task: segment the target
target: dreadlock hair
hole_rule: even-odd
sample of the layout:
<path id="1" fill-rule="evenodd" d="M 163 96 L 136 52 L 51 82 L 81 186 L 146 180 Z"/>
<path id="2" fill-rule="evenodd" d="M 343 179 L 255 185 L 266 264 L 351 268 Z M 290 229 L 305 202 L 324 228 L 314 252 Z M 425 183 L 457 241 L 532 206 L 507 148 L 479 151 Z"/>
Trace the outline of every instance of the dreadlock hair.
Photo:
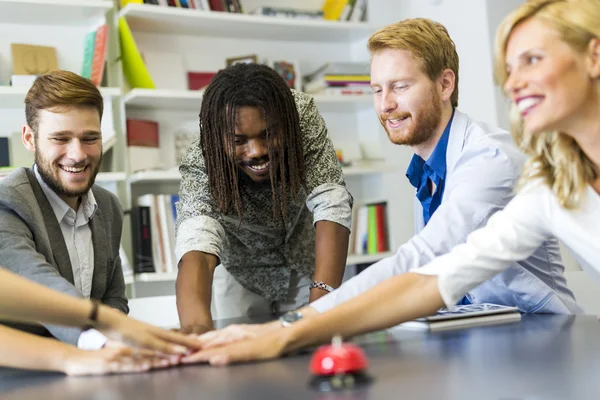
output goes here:
<path id="1" fill-rule="evenodd" d="M 199 116 L 200 138 L 199 144 L 204 158 L 212 197 L 218 210 L 223 214 L 236 213 L 241 223 L 244 206 L 241 194 L 235 148 L 236 111 L 240 107 L 246 106 L 255 107 L 261 110 L 266 124 L 266 136 L 270 166 L 270 178 L 274 219 L 281 213 L 284 219 L 287 217 L 288 201 L 288 194 L 296 195 L 301 188 L 305 187 L 305 168 L 301 143 L 301 132 L 299 116 L 292 92 L 283 79 L 271 68 L 265 65 L 239 63 L 219 71 L 204 92 Z"/>

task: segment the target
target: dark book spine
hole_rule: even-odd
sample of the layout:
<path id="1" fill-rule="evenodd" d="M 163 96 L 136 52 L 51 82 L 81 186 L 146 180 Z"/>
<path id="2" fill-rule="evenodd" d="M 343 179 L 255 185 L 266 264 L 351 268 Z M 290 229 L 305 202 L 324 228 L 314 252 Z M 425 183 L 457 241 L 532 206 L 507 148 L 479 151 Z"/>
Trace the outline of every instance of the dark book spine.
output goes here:
<path id="1" fill-rule="evenodd" d="M 134 266 L 133 268 L 135 273 L 144 273 L 155 272 L 152 253 L 151 221 L 150 212 L 150 208 L 145 206 L 137 206 L 132 208 L 131 213 L 131 224 L 134 253 Z"/>
<path id="2" fill-rule="evenodd" d="M 209 0 L 211 11 L 215 11 L 222 12 L 227 11 L 225 8 L 224 4 L 224 0 Z"/>

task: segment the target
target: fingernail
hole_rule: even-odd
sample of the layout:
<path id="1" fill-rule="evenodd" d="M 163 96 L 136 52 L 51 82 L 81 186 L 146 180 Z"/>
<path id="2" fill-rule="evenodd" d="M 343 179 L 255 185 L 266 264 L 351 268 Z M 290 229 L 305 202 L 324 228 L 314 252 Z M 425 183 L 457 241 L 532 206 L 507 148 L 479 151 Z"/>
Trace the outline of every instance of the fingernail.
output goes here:
<path id="1" fill-rule="evenodd" d="M 225 363 L 226 359 L 226 357 L 222 355 L 218 355 L 211 358 L 210 361 L 211 364 L 219 365 L 223 365 Z"/>
<path id="2" fill-rule="evenodd" d="M 179 345 L 175 346 L 174 347 L 174 351 L 177 353 L 181 354 L 185 354 L 188 350 L 188 349 L 182 346 L 177 346 Z"/>

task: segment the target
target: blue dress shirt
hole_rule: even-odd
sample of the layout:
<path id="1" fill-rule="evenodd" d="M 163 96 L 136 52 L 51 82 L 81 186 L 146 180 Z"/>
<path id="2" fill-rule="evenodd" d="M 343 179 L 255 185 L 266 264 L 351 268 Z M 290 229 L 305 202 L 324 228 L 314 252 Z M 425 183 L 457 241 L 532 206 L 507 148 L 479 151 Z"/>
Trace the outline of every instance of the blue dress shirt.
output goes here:
<path id="1" fill-rule="evenodd" d="M 444 183 L 446 175 L 446 155 L 449 135 L 454 115 L 454 109 L 452 115 L 444 131 L 431 155 L 427 161 L 415 154 L 412 158 L 407 170 L 406 175 L 410 182 L 417 190 L 416 196 L 423 208 L 423 215 L 425 226 L 433 214 L 441 203 L 444 189 Z M 431 193 L 429 182 L 431 181 L 435 186 L 435 191 Z"/>
<path id="2" fill-rule="evenodd" d="M 416 196 L 423 208 L 423 215 L 425 226 L 440 204 L 444 190 L 444 185 L 446 174 L 446 155 L 449 135 L 454 115 L 454 109 L 452 115 L 444 131 L 432 153 L 427 161 L 416 154 L 413 157 L 407 169 L 406 175 L 410 182 L 417 190 Z M 457 305 L 461 305 L 472 304 L 466 295 Z M 432 193 L 430 189 L 430 180 L 435 186 L 435 191 Z"/>

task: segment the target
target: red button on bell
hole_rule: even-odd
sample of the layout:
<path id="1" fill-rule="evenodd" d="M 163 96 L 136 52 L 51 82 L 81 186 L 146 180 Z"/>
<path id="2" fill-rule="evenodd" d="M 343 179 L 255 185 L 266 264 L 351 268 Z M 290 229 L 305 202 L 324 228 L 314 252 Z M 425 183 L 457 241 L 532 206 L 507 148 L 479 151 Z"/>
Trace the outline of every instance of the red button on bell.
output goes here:
<path id="1" fill-rule="evenodd" d="M 310 370 L 313 375 L 310 385 L 322 391 L 328 391 L 353 388 L 359 385 L 370 382 L 371 378 L 365 372 L 368 365 L 367 359 L 363 351 L 360 347 L 353 344 L 345 343 L 341 343 L 341 338 L 337 337 L 332 341 L 332 344 L 319 347 L 313 356 L 310 365 Z"/>

